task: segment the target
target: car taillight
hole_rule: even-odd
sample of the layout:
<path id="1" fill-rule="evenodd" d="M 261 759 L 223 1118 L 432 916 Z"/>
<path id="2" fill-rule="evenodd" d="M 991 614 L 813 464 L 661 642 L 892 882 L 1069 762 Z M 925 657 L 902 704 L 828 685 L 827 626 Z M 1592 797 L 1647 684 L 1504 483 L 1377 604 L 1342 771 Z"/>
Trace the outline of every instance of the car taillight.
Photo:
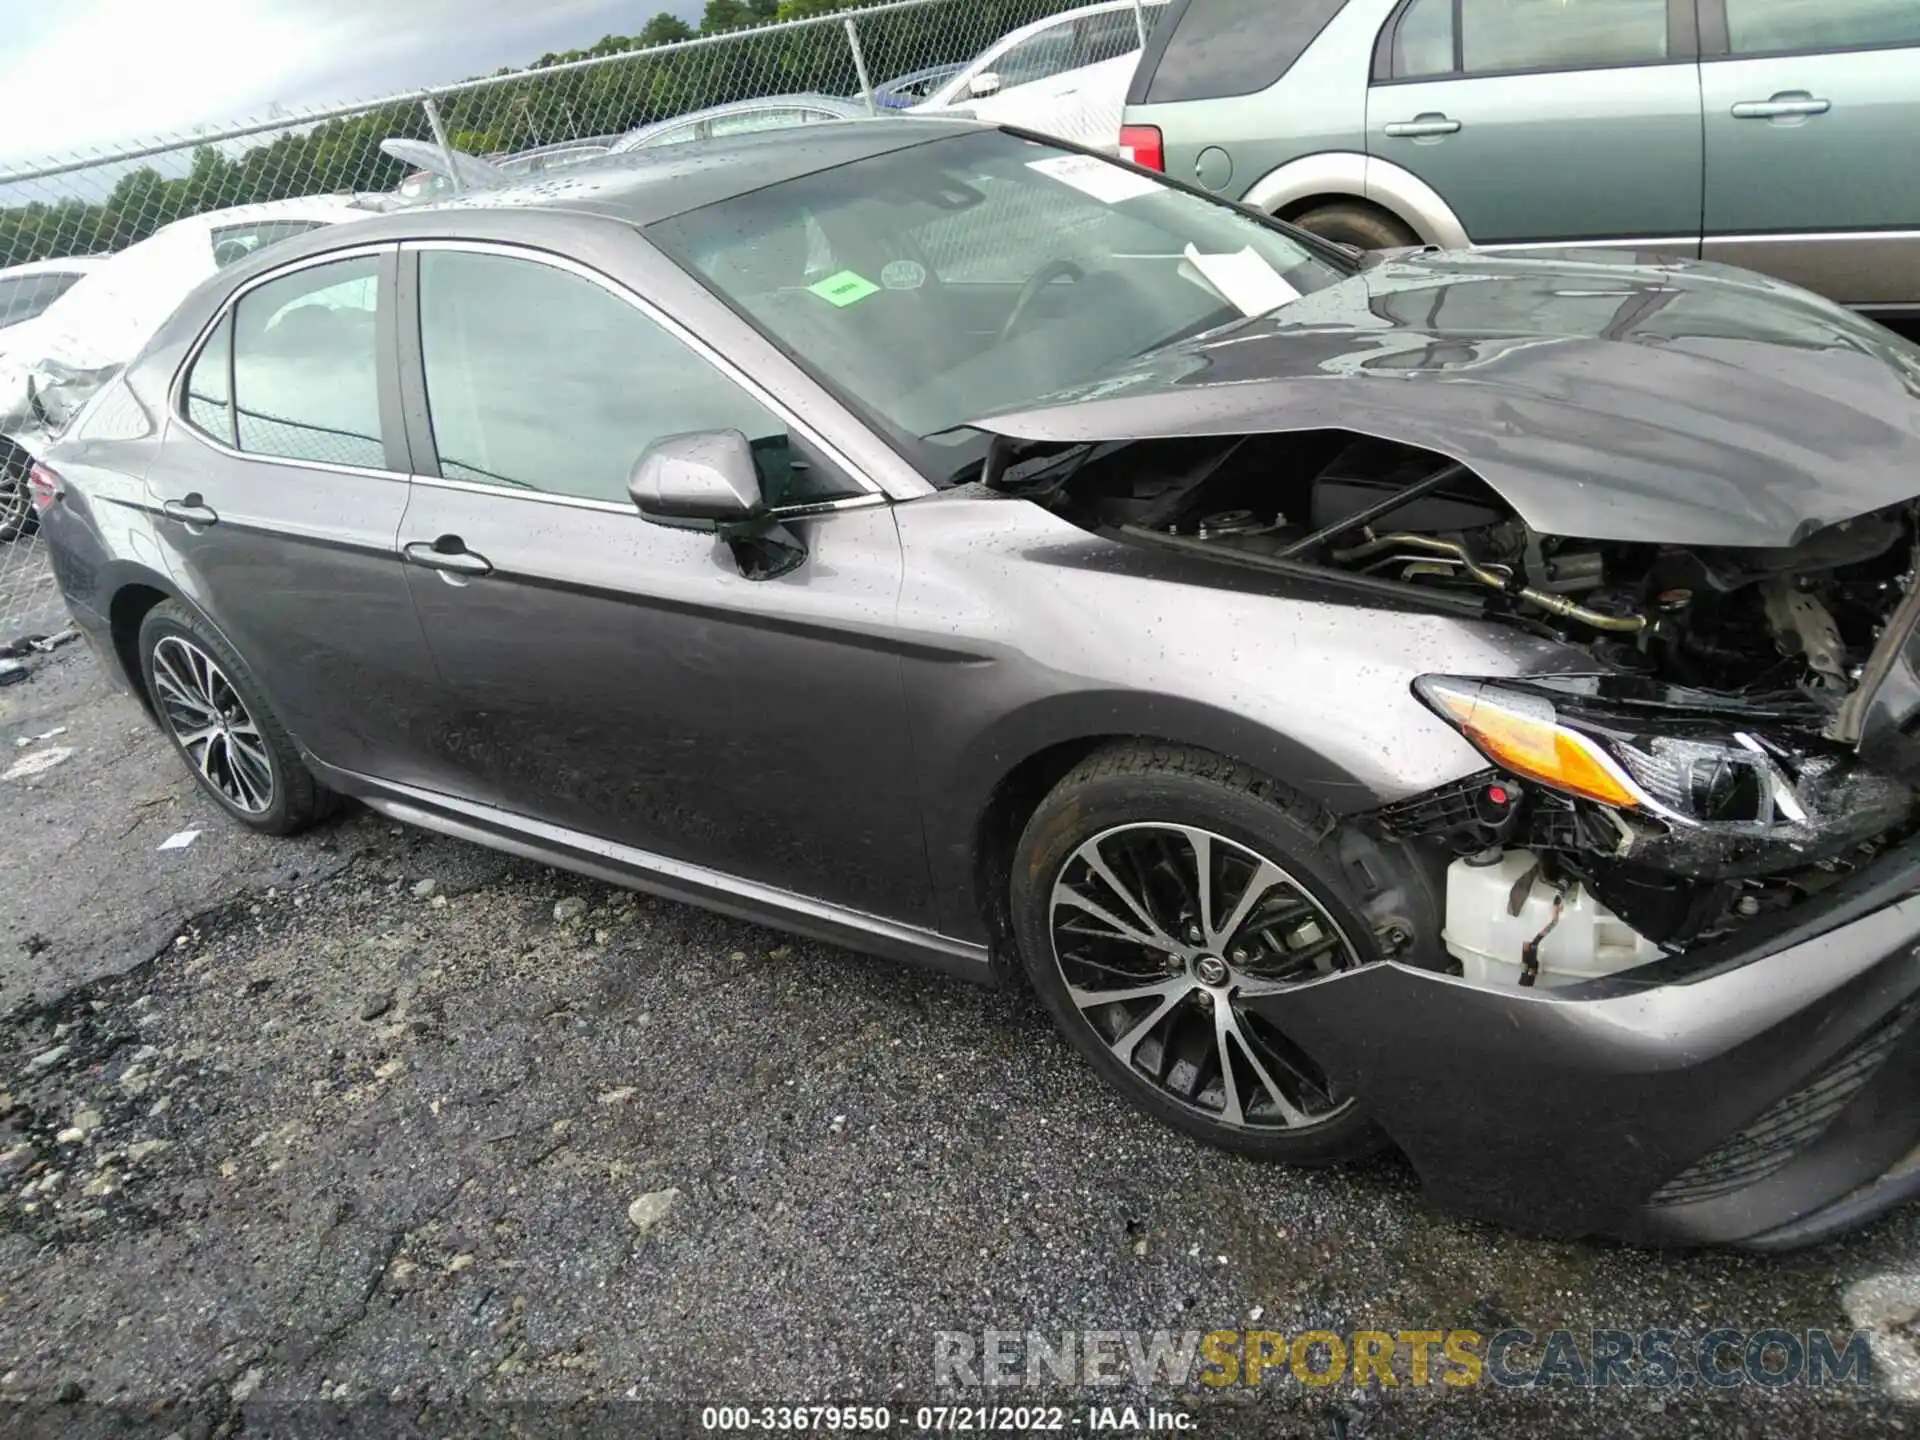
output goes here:
<path id="1" fill-rule="evenodd" d="M 31 467 L 27 482 L 30 501 L 35 511 L 44 512 L 53 505 L 59 493 L 62 483 L 57 473 L 43 464 L 36 463 Z"/>
<path id="2" fill-rule="evenodd" d="M 1147 169 L 1165 173 L 1164 136 L 1157 126 L 1123 126 L 1120 133 L 1119 148 L 1122 158 Z"/>

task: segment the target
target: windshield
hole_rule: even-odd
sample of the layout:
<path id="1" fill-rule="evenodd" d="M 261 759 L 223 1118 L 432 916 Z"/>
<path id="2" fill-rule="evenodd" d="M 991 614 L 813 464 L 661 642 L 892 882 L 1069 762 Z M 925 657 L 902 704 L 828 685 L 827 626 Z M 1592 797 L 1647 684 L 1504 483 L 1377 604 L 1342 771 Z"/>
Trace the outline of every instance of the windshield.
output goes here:
<path id="1" fill-rule="evenodd" d="M 995 131 L 979 131 L 856 162 L 763 189 L 649 227 L 647 234 L 861 411 L 935 480 L 950 477 L 985 452 L 984 436 L 961 428 L 984 416 L 1031 405 L 1049 394 L 1094 380 L 1139 355 L 1338 283 L 1353 271 L 1345 261 L 1232 209 L 1122 166 Z"/>

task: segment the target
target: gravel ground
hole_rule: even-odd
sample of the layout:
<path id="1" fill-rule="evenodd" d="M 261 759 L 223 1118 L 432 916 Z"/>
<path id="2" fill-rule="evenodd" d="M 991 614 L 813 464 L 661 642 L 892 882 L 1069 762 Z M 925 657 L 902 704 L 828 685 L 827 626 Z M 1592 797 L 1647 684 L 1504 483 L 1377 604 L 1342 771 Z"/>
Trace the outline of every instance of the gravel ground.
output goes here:
<path id="1" fill-rule="evenodd" d="M 1646 1254 L 1608 1245 L 1536 1242 L 1429 1213 L 1400 1162 L 1318 1173 L 1261 1166 L 1197 1148 L 1109 1098 L 1021 992 L 986 992 L 504 858 L 355 812 L 296 842 L 244 836 L 199 799 L 130 700 L 106 691 L 89 656 L 73 645 L 0 694 L 0 771 L 56 747 L 66 759 L 0 785 L 0 995 L 0 1399 L 20 1432 L 265 1433 L 691 1431 L 712 1402 L 889 1404 L 905 1431 L 919 1402 L 1065 1403 L 1069 1431 L 1094 1403 L 1190 1411 L 1203 1435 L 1891 1435 L 1920 1420 L 1904 1336 L 1920 1303 L 1920 1216 L 1903 1214 L 1841 1244 L 1786 1258 Z M 933 1382 L 935 1331 L 1477 1329 L 1854 1329 L 1857 1315 L 1882 1327 L 1870 1386 L 1647 1390 L 1313 1389 L 1273 1377 L 1261 1391 L 1169 1387 L 939 1392 Z M 187 828 L 202 834 L 182 851 L 155 847 Z"/>

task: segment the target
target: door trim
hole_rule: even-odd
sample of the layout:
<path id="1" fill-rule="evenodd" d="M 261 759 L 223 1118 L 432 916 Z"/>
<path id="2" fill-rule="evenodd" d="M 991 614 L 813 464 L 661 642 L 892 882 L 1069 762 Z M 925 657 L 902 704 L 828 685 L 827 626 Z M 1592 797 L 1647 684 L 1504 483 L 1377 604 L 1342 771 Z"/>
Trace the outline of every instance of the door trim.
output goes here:
<path id="1" fill-rule="evenodd" d="M 988 947 L 846 907 L 475 802 L 326 765 L 306 758 L 327 787 L 352 796 L 390 818 L 667 899 L 894 959 L 932 967 L 979 983 L 993 984 L 994 972 Z"/>
<path id="2" fill-rule="evenodd" d="M 399 265 L 405 322 L 399 326 L 402 363 L 399 384 L 405 398 L 406 430 L 415 478 L 441 478 L 438 452 L 432 437 L 419 319 L 419 254 L 430 250 L 489 255 L 544 265 L 590 282 L 630 306 L 709 363 L 790 428 L 807 439 L 868 494 L 882 500 L 889 498 L 886 488 L 738 364 L 645 297 L 597 269 L 566 256 L 524 245 L 503 242 L 448 239 L 426 239 L 401 242 Z M 521 494 L 510 487 L 472 486 L 483 494 Z"/>

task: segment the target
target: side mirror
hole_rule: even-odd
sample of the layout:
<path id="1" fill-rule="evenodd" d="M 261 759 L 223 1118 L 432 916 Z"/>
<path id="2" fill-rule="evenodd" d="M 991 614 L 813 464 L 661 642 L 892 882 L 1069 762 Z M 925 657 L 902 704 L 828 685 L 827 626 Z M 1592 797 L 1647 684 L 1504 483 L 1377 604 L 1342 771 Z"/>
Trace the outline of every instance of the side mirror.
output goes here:
<path id="1" fill-rule="evenodd" d="M 968 93 L 975 98 L 985 98 L 998 94 L 1002 87 L 1001 77 L 997 73 L 988 71 L 975 76 L 968 82 Z"/>
<path id="2" fill-rule="evenodd" d="M 749 440 L 738 431 L 712 431 L 665 437 L 651 445 L 636 465 L 629 483 L 629 494 L 642 516 L 652 523 L 670 527 L 707 531 L 725 531 L 762 522 L 768 514 Z"/>

